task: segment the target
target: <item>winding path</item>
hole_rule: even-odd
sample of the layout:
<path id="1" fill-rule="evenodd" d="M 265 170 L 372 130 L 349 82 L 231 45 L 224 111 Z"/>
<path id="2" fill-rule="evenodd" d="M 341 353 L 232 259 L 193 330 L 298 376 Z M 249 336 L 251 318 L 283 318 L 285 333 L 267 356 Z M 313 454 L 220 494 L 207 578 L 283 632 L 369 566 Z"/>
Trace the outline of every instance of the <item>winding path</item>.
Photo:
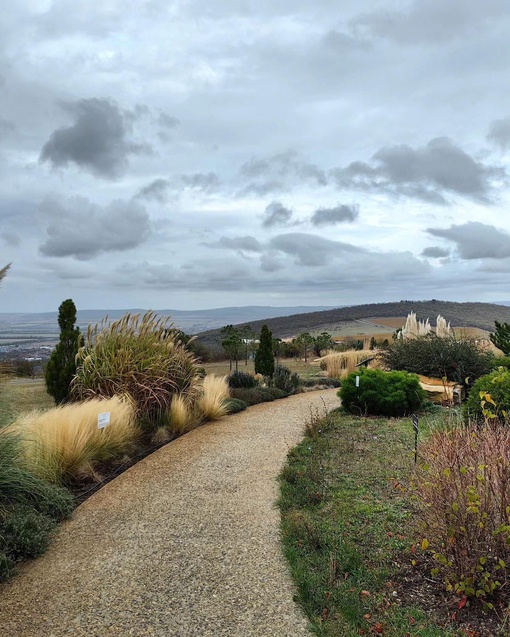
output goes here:
<path id="1" fill-rule="evenodd" d="M 277 497 L 277 476 L 289 451 L 299 440 L 311 409 L 322 411 L 339 405 L 335 389 L 297 395 L 288 399 L 263 404 L 195 430 L 155 452 L 117 478 L 80 506 L 61 530 L 47 554 L 24 566 L 14 579 L 0 587 L 0 634 L 4 637 L 104 637 L 108 636 L 205 637 L 309 637 L 307 622 L 293 601 L 293 589 L 279 545 L 279 513 L 274 505 Z"/>

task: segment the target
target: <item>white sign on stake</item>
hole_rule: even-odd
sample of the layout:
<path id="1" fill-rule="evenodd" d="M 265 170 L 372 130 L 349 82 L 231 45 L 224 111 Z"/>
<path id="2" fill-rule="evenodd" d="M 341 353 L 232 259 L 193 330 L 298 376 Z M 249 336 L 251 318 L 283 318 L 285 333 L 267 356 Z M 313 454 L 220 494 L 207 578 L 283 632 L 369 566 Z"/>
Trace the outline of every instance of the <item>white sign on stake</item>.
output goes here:
<path id="1" fill-rule="evenodd" d="M 359 387 L 360 377 L 358 376 L 356 376 L 355 382 L 355 386 L 358 387 Z"/>
<path id="2" fill-rule="evenodd" d="M 106 426 L 110 424 L 110 412 L 105 412 L 103 413 L 99 413 L 98 416 L 98 429 L 102 429 L 106 427 Z"/>

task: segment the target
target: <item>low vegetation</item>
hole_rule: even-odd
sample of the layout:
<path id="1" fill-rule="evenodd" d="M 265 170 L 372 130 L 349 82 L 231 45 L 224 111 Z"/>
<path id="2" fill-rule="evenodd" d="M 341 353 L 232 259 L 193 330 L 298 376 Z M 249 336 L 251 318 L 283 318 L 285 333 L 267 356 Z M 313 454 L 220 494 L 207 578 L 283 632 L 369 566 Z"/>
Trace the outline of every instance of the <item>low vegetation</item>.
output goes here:
<path id="1" fill-rule="evenodd" d="M 477 343 L 474 339 L 451 336 L 441 338 L 433 334 L 421 338 L 397 340 L 381 351 L 380 357 L 385 367 L 394 370 L 400 370 L 435 378 L 444 378 L 467 387 L 473 383 L 479 377 L 490 372 L 494 365 L 494 354 Z"/>
<path id="2" fill-rule="evenodd" d="M 510 438 L 507 427 L 465 428 L 459 414 L 439 409 L 427 419 L 428 427 L 421 427 L 418 464 L 413 464 L 413 428 L 410 420 L 355 417 L 338 410 L 324 417 L 312 413 L 303 442 L 291 451 L 281 476 L 282 539 L 300 601 L 311 622 L 314 633 L 326 637 L 350 637 L 373 634 L 395 637 L 495 636 L 507 634 L 509 596 L 508 587 L 510 516 L 509 488 L 510 462 Z"/>
<path id="3" fill-rule="evenodd" d="M 116 396 L 109 399 L 94 399 L 80 403 L 65 405 L 41 412 L 32 412 L 16 420 L 11 429 L 19 434 L 23 453 L 22 459 L 25 467 L 39 476 L 53 483 L 68 483 L 87 478 L 94 478 L 98 463 L 117 459 L 132 450 L 139 435 L 139 430 L 136 426 L 134 405 L 131 399 Z M 98 414 L 106 412 L 110 414 L 109 424 L 103 429 L 98 429 Z"/>
<path id="4" fill-rule="evenodd" d="M 481 377 L 474 383 L 465 403 L 463 408 L 466 421 L 469 422 L 483 423 L 489 417 L 490 421 L 495 418 L 502 422 L 508 423 L 510 415 L 510 370 L 502 367 L 501 368 Z"/>
<path id="5" fill-rule="evenodd" d="M 79 350 L 77 372 L 72 384 L 75 397 L 80 399 L 99 398 L 109 398 L 119 395 L 129 395 L 136 405 L 137 419 L 147 431 L 153 431 L 164 419 L 171 406 L 173 395 L 182 395 L 193 399 L 198 390 L 200 378 L 195 358 L 169 325 L 167 317 L 157 318 L 154 313 L 148 312 L 142 317 L 128 314 L 121 319 L 108 324 L 106 321 L 88 330 L 84 346 Z"/>
<path id="6" fill-rule="evenodd" d="M 344 409 L 351 413 L 359 415 L 381 415 L 391 417 L 396 417 L 410 414 L 421 409 L 425 401 L 426 394 L 421 387 L 417 375 L 397 371 L 383 372 L 382 370 L 362 368 L 350 374 L 344 379 L 338 394 L 341 398 Z"/>

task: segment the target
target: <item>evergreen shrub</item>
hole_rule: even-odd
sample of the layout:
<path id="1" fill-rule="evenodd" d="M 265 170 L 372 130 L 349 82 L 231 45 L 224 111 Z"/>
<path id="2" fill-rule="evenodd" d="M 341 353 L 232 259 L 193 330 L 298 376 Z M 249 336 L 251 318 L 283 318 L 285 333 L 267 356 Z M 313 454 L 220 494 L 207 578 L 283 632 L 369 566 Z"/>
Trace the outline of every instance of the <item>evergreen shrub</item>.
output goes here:
<path id="1" fill-rule="evenodd" d="M 425 392 L 421 387 L 417 376 L 406 372 L 395 371 L 387 372 L 377 369 L 360 368 L 360 370 L 349 374 L 343 381 L 338 394 L 342 401 L 343 407 L 349 412 L 360 415 L 378 415 L 392 417 L 398 417 L 410 414 L 423 406 L 426 396 Z M 359 377 L 359 387 L 356 386 L 356 377 Z"/>

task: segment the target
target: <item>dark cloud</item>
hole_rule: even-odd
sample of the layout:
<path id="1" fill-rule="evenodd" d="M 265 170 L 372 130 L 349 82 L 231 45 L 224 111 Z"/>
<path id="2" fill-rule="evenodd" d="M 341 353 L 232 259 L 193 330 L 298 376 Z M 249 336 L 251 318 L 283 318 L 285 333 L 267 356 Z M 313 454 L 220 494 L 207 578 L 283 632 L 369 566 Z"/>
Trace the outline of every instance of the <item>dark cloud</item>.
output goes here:
<path id="1" fill-rule="evenodd" d="M 293 211 L 277 201 L 274 201 L 265 208 L 262 225 L 267 228 L 279 225 L 287 225 L 291 220 L 293 215 Z"/>
<path id="2" fill-rule="evenodd" d="M 450 250 L 448 249 L 437 246 L 431 246 L 426 248 L 422 251 L 422 255 L 426 257 L 437 258 L 442 258 L 450 256 Z"/>
<path id="3" fill-rule="evenodd" d="M 231 238 L 227 237 L 221 237 L 216 243 L 206 243 L 207 246 L 222 249 L 230 249 L 242 251 L 256 252 L 260 252 L 264 249 L 262 245 L 255 237 L 247 235 L 248 236 Z"/>
<path id="4" fill-rule="evenodd" d="M 328 240 L 318 236 L 304 233 L 290 233 L 277 236 L 270 240 L 269 244 L 272 249 L 277 250 L 295 258 L 297 264 L 305 266 L 322 266 L 328 264 L 332 258 L 339 258 L 347 253 L 358 254 L 365 252 L 363 249 L 352 245 L 337 241 Z"/>
<path id="5" fill-rule="evenodd" d="M 506 117 L 508 118 L 493 121 L 490 126 L 489 132 L 487 135 L 487 139 L 504 150 L 510 146 L 510 117 Z"/>
<path id="6" fill-rule="evenodd" d="M 442 193 L 447 192 L 462 195 L 479 201 L 488 202 L 492 186 L 492 180 L 504 176 L 504 171 L 477 161 L 447 138 L 434 138 L 425 147 L 415 148 L 405 145 L 382 148 L 374 154 L 371 163 L 356 161 L 344 168 L 330 170 L 331 176 L 339 188 L 355 188 L 365 191 L 377 191 L 412 197 L 439 204 L 447 202 Z"/>
<path id="7" fill-rule="evenodd" d="M 467 260 L 478 259 L 502 259 L 510 257 L 510 234 L 491 225 L 484 224 L 479 222 L 470 222 L 460 225 L 452 225 L 449 229 L 429 228 L 427 231 L 429 234 L 446 239 L 455 243 L 457 251 L 460 257 Z"/>
<path id="8" fill-rule="evenodd" d="M 330 208 L 318 208 L 313 214 L 311 218 L 311 223 L 315 226 L 322 226 L 355 221 L 359 216 L 359 205 L 337 205 L 336 207 Z"/>
<path id="9" fill-rule="evenodd" d="M 48 221 L 46 232 L 47 238 L 39 247 L 40 254 L 44 256 L 59 257 L 70 256 L 83 261 L 102 253 L 125 251 L 139 246 L 148 238 L 150 231 L 150 220 L 145 208 L 135 201 L 116 200 L 104 208 L 100 207 L 81 197 L 74 197 L 63 203 L 47 199 L 41 206 L 42 218 Z"/>
<path id="10" fill-rule="evenodd" d="M 97 176 L 104 178 L 114 178 L 120 175 L 126 167 L 129 155 L 148 152 L 148 146 L 134 143 L 128 139 L 135 114 L 121 109 L 114 103 L 106 99 L 90 98 L 62 104 L 62 108 L 74 118 L 74 124 L 54 131 L 42 149 L 40 156 L 40 161 L 48 161 L 58 168 L 73 163 Z"/>

